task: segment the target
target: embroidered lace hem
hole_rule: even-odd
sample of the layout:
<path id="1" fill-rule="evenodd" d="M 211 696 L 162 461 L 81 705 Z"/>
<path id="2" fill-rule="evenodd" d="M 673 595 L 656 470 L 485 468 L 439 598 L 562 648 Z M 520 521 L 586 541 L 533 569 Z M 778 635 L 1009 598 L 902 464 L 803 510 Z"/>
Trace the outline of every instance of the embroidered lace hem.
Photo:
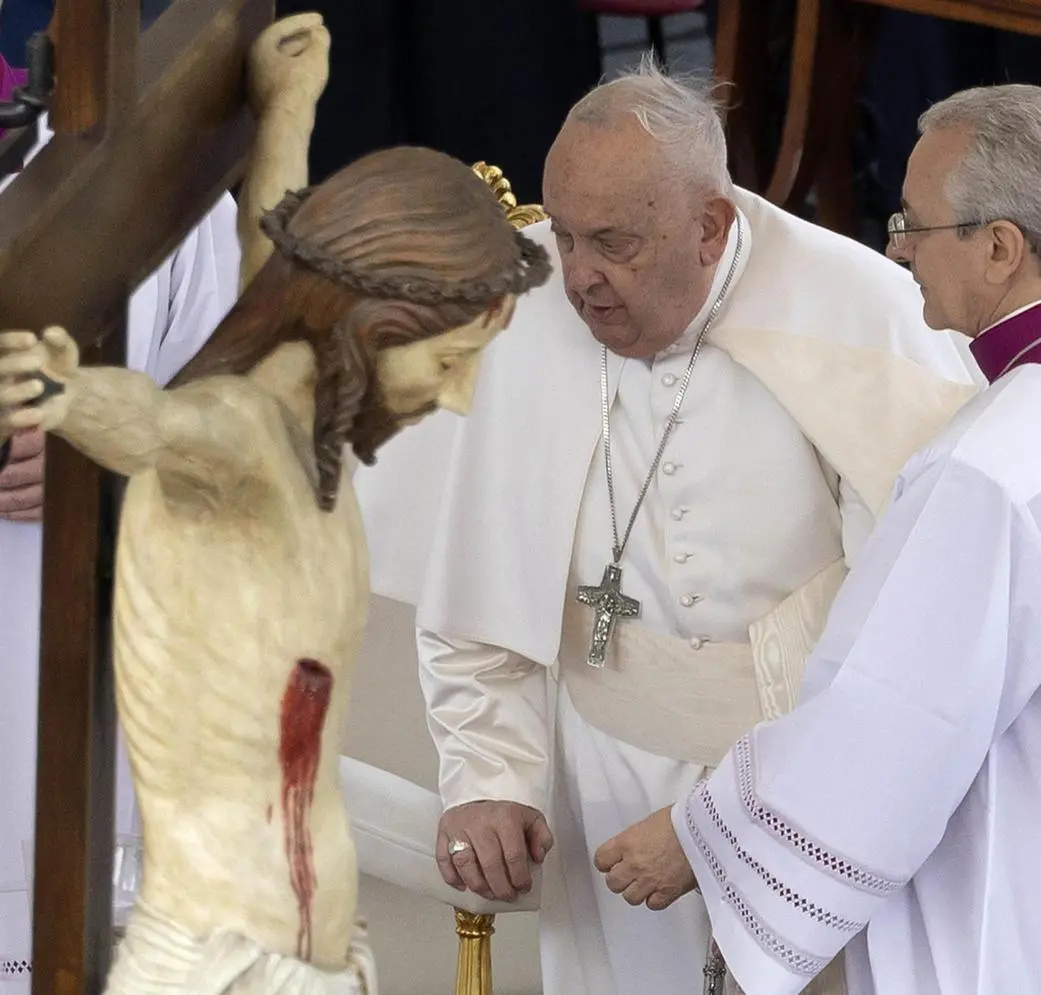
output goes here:
<path id="1" fill-rule="evenodd" d="M 768 927 L 737 888 L 729 881 L 724 868 L 691 817 L 688 805 L 686 822 L 695 844 L 711 870 L 715 879 L 727 902 L 741 920 L 745 928 L 768 955 L 782 963 L 790 972 L 812 979 L 828 965 L 828 959 L 817 957 L 800 950 L 788 943 Z"/>
<path id="2" fill-rule="evenodd" d="M 0 956 L 0 982 L 15 980 L 32 974 L 32 961 L 29 959 L 5 957 Z"/>
<path id="3" fill-rule="evenodd" d="M 718 831 L 728 842 L 739 859 L 754 871 L 769 888 L 791 906 L 816 922 L 841 932 L 856 933 L 866 926 L 866 922 L 853 920 L 836 914 L 821 907 L 796 891 L 776 876 L 744 849 L 737 836 L 720 815 L 714 803 L 707 781 L 700 781 L 696 787 L 690 805 L 695 797 L 699 798 L 704 809 Z M 688 806 L 688 827 L 691 822 Z"/>
<path id="4" fill-rule="evenodd" d="M 755 792 L 754 759 L 751 738 L 747 735 L 739 740 L 734 749 L 735 764 L 739 794 L 748 816 L 806 862 L 817 867 L 842 882 L 862 891 L 879 896 L 886 896 L 904 885 L 907 881 L 888 878 L 849 859 L 808 836 L 760 800 Z"/>

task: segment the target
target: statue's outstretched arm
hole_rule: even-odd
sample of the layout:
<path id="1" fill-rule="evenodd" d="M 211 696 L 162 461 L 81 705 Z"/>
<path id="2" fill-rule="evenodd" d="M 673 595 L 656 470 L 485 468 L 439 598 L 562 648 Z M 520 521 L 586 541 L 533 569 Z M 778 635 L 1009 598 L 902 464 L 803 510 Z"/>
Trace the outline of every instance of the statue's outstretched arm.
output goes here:
<path id="1" fill-rule="evenodd" d="M 268 259 L 273 247 L 258 225 L 262 215 L 280 202 L 287 190 L 299 190 L 308 184 L 308 151 L 315 118 L 315 107 L 328 78 L 329 35 L 319 14 L 307 13 L 282 19 L 269 26 L 254 43 L 250 56 L 248 81 L 251 103 L 258 118 L 258 130 L 248 169 L 239 196 L 238 232 L 242 250 L 240 290 L 245 288 Z"/>
<path id="2" fill-rule="evenodd" d="M 278 418 L 274 405 L 242 377 L 216 377 L 167 392 L 159 388 L 147 375 L 117 367 L 80 367 L 76 343 L 62 328 L 48 328 L 39 337 L 31 332 L 0 332 L 0 443 L 15 430 L 39 427 L 57 433 L 101 466 L 128 477 L 151 467 L 180 481 L 195 480 L 209 489 L 231 487 L 260 470 L 263 446 L 258 445 L 268 419 Z"/>

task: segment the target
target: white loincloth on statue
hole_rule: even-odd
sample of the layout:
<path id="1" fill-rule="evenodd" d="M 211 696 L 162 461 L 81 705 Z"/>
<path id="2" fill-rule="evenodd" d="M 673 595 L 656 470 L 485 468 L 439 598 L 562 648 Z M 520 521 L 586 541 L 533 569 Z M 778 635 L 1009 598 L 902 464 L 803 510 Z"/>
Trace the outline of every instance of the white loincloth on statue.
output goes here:
<path id="1" fill-rule="evenodd" d="M 377 995 L 375 967 L 365 925 L 357 924 L 348 949 L 348 966 L 337 972 L 326 972 L 310 963 L 263 950 L 258 944 L 240 935 L 223 932 L 201 941 L 176 923 L 160 916 L 139 901 L 133 910 L 106 985 L 106 995 Z"/>

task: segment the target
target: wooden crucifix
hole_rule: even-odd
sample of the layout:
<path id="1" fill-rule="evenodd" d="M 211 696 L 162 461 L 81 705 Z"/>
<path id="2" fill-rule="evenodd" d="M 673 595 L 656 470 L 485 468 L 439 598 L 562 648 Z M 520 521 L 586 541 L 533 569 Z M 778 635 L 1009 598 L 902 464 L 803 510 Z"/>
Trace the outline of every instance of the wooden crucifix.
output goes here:
<path id="1" fill-rule="evenodd" d="M 54 32 L 56 85 L 49 113 L 55 136 L 0 198 L 0 320 L 5 328 L 34 329 L 60 323 L 77 339 L 86 362 L 121 362 L 127 298 L 242 174 L 256 125 L 246 103 L 245 70 L 248 47 L 273 17 L 273 0 L 176 0 L 146 34 L 140 35 L 139 0 L 57 0 Z M 115 732 L 109 638 L 115 512 L 113 483 L 91 462 L 51 435 L 47 455 L 35 865 L 33 995 L 94 995 L 104 984 L 110 958 Z"/>

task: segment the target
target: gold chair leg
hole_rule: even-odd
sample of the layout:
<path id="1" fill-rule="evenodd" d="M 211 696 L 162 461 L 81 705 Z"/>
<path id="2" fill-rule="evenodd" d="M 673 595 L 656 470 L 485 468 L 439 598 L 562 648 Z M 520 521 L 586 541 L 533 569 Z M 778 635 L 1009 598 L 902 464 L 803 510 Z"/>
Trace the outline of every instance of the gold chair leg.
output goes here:
<path id="1" fill-rule="evenodd" d="M 455 909 L 456 929 L 459 941 L 455 995 L 492 995 L 491 937 L 494 933 L 495 915 L 476 914 Z"/>

